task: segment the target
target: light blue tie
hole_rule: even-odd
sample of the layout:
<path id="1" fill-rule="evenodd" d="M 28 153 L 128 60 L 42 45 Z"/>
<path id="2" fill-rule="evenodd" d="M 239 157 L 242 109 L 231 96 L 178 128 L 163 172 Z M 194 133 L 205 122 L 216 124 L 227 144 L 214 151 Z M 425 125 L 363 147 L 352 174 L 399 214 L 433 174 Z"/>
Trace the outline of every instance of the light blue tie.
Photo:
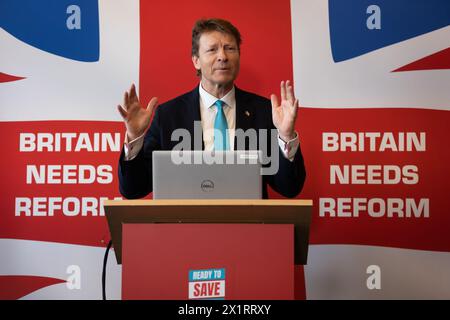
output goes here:
<path id="1" fill-rule="evenodd" d="M 215 118 L 214 127 L 214 150 L 220 151 L 223 150 L 229 150 L 229 139 L 227 131 L 228 127 L 227 121 L 223 110 L 224 102 L 220 100 L 216 100 L 215 104 L 218 110 Z"/>

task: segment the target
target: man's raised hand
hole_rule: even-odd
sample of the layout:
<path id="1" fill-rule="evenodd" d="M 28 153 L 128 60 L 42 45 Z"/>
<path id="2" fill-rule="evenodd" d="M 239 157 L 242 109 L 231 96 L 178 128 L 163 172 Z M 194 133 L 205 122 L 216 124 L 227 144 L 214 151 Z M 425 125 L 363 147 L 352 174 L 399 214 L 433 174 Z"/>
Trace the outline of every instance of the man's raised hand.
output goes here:
<path id="1" fill-rule="evenodd" d="M 293 88 L 289 80 L 285 82 L 282 80 L 280 85 L 281 97 L 281 103 L 279 104 L 277 96 L 274 94 L 271 95 L 272 111 L 272 115 L 274 126 L 278 129 L 281 139 L 286 142 L 295 138 L 295 123 L 297 115 L 299 102 L 294 95 Z"/>
<path id="2" fill-rule="evenodd" d="M 124 93 L 124 100 L 123 105 L 118 105 L 117 107 L 120 114 L 124 120 L 127 131 L 129 141 L 133 140 L 144 134 L 148 127 L 155 107 L 157 105 L 158 99 L 155 97 L 152 98 L 148 104 L 146 109 L 143 108 L 136 93 L 136 89 L 133 83 L 130 89 Z"/>

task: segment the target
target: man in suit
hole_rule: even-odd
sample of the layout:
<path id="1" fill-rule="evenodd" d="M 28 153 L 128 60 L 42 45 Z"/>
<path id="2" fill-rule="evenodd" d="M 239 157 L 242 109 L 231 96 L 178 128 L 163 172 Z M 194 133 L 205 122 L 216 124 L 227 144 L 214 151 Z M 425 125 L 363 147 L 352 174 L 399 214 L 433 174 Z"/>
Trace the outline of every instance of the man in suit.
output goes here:
<path id="1" fill-rule="evenodd" d="M 120 192 L 124 197 L 132 199 L 141 198 L 152 192 L 152 151 L 157 150 L 172 150 L 178 142 L 171 139 L 172 131 L 182 128 L 188 130 L 194 138 L 194 122 L 201 121 L 202 133 L 202 150 L 231 150 L 236 149 L 235 133 L 237 129 L 274 129 L 278 130 L 279 169 L 275 174 L 263 176 L 263 199 L 268 197 L 267 184 L 282 195 L 288 197 L 294 197 L 299 194 L 303 186 L 306 174 L 297 134 L 294 129 L 298 108 L 298 102 L 295 98 L 292 85 L 289 81 L 281 81 L 281 103 L 273 93 L 270 100 L 249 92 L 243 91 L 235 86 L 234 82 L 239 72 L 241 36 L 239 32 L 230 22 L 218 19 L 197 20 L 192 32 L 192 60 L 201 83 L 193 90 L 157 107 L 152 122 L 151 118 L 158 99 L 153 97 L 145 110 L 141 105 L 134 85 L 125 93 L 123 106 L 119 105 L 118 110 L 124 120 L 127 131 L 124 147 L 119 160 L 119 178 Z M 195 150 L 196 145 L 192 139 L 190 149 Z M 258 147 L 264 142 L 257 141 Z M 222 136 L 218 132 L 226 132 Z"/>

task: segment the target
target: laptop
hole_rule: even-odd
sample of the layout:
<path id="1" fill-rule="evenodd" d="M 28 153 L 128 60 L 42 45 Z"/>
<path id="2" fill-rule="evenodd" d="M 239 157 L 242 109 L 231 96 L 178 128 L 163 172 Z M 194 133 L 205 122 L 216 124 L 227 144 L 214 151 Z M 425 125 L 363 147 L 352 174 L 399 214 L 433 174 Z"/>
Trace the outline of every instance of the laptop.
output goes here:
<path id="1" fill-rule="evenodd" d="M 262 199 L 262 192 L 261 160 L 259 151 L 153 151 L 153 199 Z"/>

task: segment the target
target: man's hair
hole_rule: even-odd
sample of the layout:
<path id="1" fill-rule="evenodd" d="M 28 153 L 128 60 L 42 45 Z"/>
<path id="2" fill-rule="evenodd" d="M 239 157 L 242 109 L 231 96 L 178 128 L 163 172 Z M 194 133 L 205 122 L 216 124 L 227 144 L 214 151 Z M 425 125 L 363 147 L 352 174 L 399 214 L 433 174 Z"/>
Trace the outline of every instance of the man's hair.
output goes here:
<path id="1" fill-rule="evenodd" d="M 208 32 L 216 31 L 233 36 L 235 38 L 238 48 L 238 52 L 240 52 L 240 46 L 242 41 L 240 33 L 237 28 L 228 21 L 221 19 L 201 19 L 197 20 L 192 30 L 192 56 L 198 57 L 199 45 L 199 39 L 203 33 Z"/>

